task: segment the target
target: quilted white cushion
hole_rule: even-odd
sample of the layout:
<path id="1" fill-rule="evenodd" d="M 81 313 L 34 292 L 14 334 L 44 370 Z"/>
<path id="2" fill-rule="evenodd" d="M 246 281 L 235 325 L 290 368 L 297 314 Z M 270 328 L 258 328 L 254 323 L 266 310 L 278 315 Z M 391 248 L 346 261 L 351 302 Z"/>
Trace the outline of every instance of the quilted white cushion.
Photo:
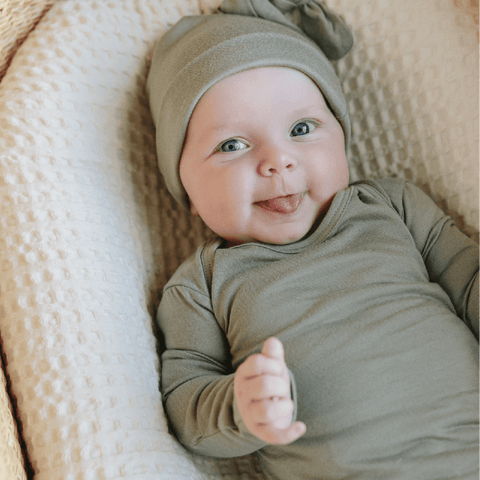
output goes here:
<path id="1" fill-rule="evenodd" d="M 168 432 L 158 389 L 159 370 L 152 320 L 162 287 L 178 265 L 209 232 L 205 227 L 171 202 L 156 167 L 153 127 L 144 88 L 152 41 L 183 15 L 200 13 L 197 0 L 67 0 L 56 4 L 20 48 L 0 86 L 0 332 L 7 375 L 29 460 L 38 480 L 261 478 L 256 462 L 248 458 L 215 461 L 197 456 L 190 458 Z M 336 66 L 348 99 L 353 123 L 353 138 L 350 156 L 352 179 L 390 175 L 404 176 L 421 185 L 455 216 L 462 228 L 474 236 L 478 228 L 478 65 L 476 36 L 468 18 L 448 0 L 337 0 L 330 3 L 354 28 L 358 46 Z"/>
<path id="2" fill-rule="evenodd" d="M 0 480 L 27 480 L 23 459 L 23 453 L 20 446 L 18 434 L 13 416 L 12 409 L 7 387 L 6 380 L 3 370 L 0 367 Z"/>

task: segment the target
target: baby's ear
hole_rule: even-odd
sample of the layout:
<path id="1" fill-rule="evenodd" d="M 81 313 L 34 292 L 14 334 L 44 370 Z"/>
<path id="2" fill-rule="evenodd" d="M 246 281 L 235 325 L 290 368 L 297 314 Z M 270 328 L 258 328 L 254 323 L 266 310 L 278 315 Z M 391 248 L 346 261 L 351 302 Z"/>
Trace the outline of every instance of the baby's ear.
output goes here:
<path id="1" fill-rule="evenodd" d="M 194 204 L 191 200 L 189 200 L 190 206 L 190 210 L 191 214 L 195 216 L 199 216 L 198 210 L 196 208 Z"/>

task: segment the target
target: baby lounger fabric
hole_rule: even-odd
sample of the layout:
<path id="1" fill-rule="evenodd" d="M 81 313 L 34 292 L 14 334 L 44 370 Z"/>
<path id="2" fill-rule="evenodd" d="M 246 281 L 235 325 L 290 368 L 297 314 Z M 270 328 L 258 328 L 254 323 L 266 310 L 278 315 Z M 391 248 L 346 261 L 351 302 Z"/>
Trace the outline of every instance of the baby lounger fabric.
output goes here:
<path id="1" fill-rule="evenodd" d="M 26 448 L 27 471 L 33 470 L 35 480 L 188 479 L 262 479 L 255 458 L 211 459 L 187 453 L 169 433 L 160 398 L 158 353 L 152 323 L 162 287 L 181 262 L 209 235 L 208 229 L 177 206 L 168 194 L 156 166 L 154 129 L 144 89 L 152 41 L 185 15 L 198 15 L 201 9 L 212 11 L 217 2 L 192 0 L 58 0 L 19 49 L 0 85 L 0 340 L 6 378 L 0 387 L 0 465 L 7 465 L 6 478 L 26 479 L 19 446 Z M 353 51 L 335 65 L 346 95 L 352 120 L 352 139 L 349 157 L 352 179 L 399 175 L 426 189 L 469 235 L 478 236 L 478 40 L 470 18 L 450 0 L 339 0 L 325 2 L 344 16 L 357 38 Z M 7 382 L 22 441 L 15 440 L 15 426 L 6 395 Z"/>

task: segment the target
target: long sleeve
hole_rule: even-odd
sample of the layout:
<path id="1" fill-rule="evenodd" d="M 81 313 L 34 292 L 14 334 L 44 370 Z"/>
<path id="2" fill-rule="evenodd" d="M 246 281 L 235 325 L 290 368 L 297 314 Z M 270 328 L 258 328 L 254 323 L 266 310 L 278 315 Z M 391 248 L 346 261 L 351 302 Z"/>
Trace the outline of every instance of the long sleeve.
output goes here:
<path id="1" fill-rule="evenodd" d="M 241 419 L 234 397 L 233 382 L 234 376 L 229 357 L 229 347 L 224 334 L 213 314 L 209 297 L 195 288 L 173 284 L 164 291 L 157 318 L 165 339 L 166 349 L 162 356 L 162 392 L 165 409 L 172 427 L 178 439 L 186 446 L 204 455 L 219 457 L 234 457 L 248 454 L 263 447 L 265 443 L 250 434 Z"/>
<path id="2" fill-rule="evenodd" d="M 478 245 L 459 230 L 450 216 L 446 215 L 432 200 L 429 196 L 410 183 L 392 179 L 387 179 L 379 182 L 388 194 L 395 208 L 402 217 L 414 240 L 418 250 L 422 255 L 431 281 L 439 284 L 449 296 L 457 313 L 478 339 L 479 331 L 479 282 L 478 278 L 479 262 L 479 254 Z"/>
<path id="3" fill-rule="evenodd" d="M 472 331 L 478 340 L 479 332 L 479 290 L 478 267 L 478 246 L 456 228 L 453 220 L 449 219 L 444 225 L 437 240 L 427 254 L 426 263 L 431 280 L 439 284 L 449 295 L 458 315 Z"/>

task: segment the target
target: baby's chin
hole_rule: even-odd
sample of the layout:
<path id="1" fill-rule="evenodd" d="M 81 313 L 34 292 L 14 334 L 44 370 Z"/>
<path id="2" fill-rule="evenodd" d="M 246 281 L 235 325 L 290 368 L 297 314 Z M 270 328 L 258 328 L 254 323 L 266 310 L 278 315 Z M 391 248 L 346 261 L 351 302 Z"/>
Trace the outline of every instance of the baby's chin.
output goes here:
<path id="1" fill-rule="evenodd" d="M 304 239 L 311 235 L 316 229 L 324 215 L 319 212 L 309 220 L 305 219 L 300 224 L 293 222 L 289 225 L 284 224 L 275 226 L 258 226 L 249 232 L 242 235 L 227 233 L 225 231 L 216 233 L 225 240 L 227 248 L 248 243 L 260 243 L 272 245 L 286 245 L 294 243 Z"/>

